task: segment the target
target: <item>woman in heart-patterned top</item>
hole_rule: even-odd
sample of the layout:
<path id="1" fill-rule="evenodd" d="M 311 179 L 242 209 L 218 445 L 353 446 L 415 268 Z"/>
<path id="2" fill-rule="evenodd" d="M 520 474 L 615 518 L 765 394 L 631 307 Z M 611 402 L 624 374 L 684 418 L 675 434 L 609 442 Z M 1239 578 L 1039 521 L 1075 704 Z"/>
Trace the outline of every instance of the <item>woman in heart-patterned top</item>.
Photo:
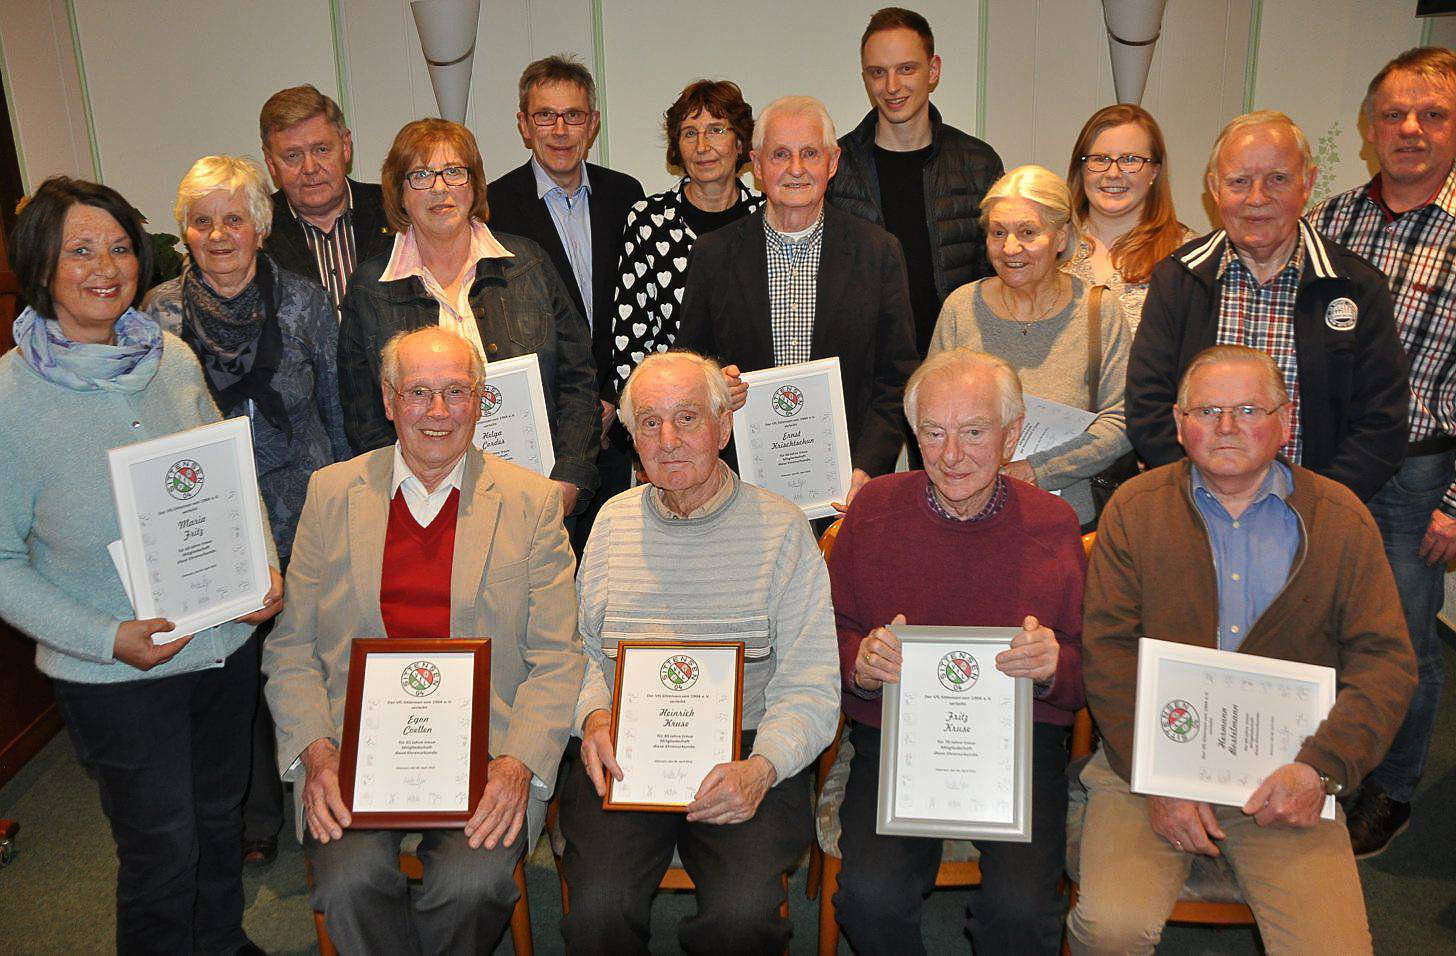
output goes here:
<path id="1" fill-rule="evenodd" d="M 755 212 L 764 199 L 738 181 L 737 173 L 747 165 L 754 117 L 738 86 L 730 81 L 700 80 L 688 85 L 664 115 L 668 167 L 686 174 L 674 188 L 636 203 L 628 214 L 614 298 L 612 388 L 619 394 L 628 376 L 646 355 L 667 350 L 676 339 L 691 250 L 697 237 Z"/>

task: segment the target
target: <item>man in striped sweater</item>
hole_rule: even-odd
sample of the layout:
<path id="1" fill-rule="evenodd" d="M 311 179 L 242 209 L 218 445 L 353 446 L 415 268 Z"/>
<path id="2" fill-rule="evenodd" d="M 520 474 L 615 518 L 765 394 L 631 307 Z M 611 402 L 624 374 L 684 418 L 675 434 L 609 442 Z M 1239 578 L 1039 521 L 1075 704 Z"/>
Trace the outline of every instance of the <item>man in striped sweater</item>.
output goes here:
<path id="1" fill-rule="evenodd" d="M 791 930 L 781 911 L 782 874 L 793 868 L 812 837 L 809 766 L 835 733 L 838 707 L 837 650 L 827 574 L 802 511 L 782 497 L 740 481 L 718 456 L 732 432 L 728 392 L 719 365 L 692 353 L 672 352 L 651 355 L 633 372 L 623 391 L 619 415 L 633 437 L 649 482 L 607 501 L 597 518 L 578 573 L 579 630 L 588 658 L 562 784 L 560 819 L 566 846 L 563 862 L 572 903 L 563 928 L 572 953 L 647 952 L 651 898 L 676 849 L 697 888 L 698 912 L 679 926 L 679 943 L 686 952 L 777 952 L 785 949 Z M 707 772 L 685 814 L 602 810 L 608 774 L 622 781 L 610 734 L 615 662 L 620 640 L 742 641 L 745 647 L 741 703 L 741 760 L 720 763 Z"/>

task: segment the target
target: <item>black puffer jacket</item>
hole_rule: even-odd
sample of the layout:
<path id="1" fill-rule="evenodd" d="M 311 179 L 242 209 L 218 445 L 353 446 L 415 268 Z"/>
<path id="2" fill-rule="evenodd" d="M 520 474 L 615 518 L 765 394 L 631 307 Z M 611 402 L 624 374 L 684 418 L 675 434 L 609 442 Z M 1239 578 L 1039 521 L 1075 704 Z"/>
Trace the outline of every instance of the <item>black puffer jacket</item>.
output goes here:
<path id="1" fill-rule="evenodd" d="M 981 198 L 1004 171 L 1001 159 L 990 145 L 944 123 L 937 109 L 931 105 L 932 138 L 930 159 L 925 168 L 923 188 L 930 220 L 934 281 L 941 302 L 960 285 L 991 275 L 992 270 L 986 255 L 985 240 L 979 221 Z M 884 221 L 873 149 L 878 112 L 872 110 L 856 128 L 839 139 L 841 151 L 838 170 L 829 187 L 827 199 L 837 207 L 883 227 Z"/>

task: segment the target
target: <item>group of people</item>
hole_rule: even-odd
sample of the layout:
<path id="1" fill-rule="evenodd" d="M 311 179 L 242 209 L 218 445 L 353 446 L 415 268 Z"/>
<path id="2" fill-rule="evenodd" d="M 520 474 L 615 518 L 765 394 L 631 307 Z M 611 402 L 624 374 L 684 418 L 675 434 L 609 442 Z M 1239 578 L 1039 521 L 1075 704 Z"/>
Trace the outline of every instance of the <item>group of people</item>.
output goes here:
<path id="1" fill-rule="evenodd" d="M 40 185 L 20 213 L 11 254 L 29 306 L 14 324 L 17 348 L 0 360 L 1 616 L 33 637 L 81 760 L 95 771 L 118 851 L 117 948 L 127 951 L 257 952 L 242 930 L 241 863 L 271 860 L 284 817 L 281 779 L 293 781 L 317 907 L 341 950 L 488 951 L 501 935 L 519 893 L 511 873 L 557 797 L 572 952 L 646 952 L 652 894 L 675 851 L 696 883 L 698 908 L 677 933 L 685 951 L 781 952 L 789 938 L 781 881 L 813 838 L 811 765 L 845 716 L 853 754 L 843 806 L 838 921 L 857 952 L 915 951 L 942 843 L 875 832 L 882 691 L 900 676 L 900 624 L 1015 627 L 995 667 L 1034 686 L 1032 840 L 979 845 L 984 885 L 968 911 L 967 932 L 980 950 L 1055 952 L 1065 929 L 1074 952 L 1152 951 L 1196 854 L 1229 858 L 1270 949 L 1372 946 L 1354 858 L 1380 851 L 1407 824 L 1444 676 L 1436 627 L 1444 563 L 1456 555 L 1456 53 L 1431 47 L 1407 51 L 1375 75 L 1362 109 L 1380 171 L 1369 183 L 1304 212 L 1316 175 L 1305 134 L 1282 112 L 1237 116 L 1213 144 L 1206 179 L 1221 228 L 1195 237 L 1173 212 L 1163 137 L 1151 114 L 1127 103 L 1098 110 L 1075 139 L 1066 179 L 1038 165 L 1004 170 L 992 147 L 945 123 L 930 101 L 943 67 L 924 17 L 895 6 L 874 13 L 860 42 L 861 75 L 873 109 L 842 138 L 819 100 L 788 95 L 754 113 L 731 81 L 694 81 L 664 113 L 668 163 L 682 180 L 651 198 L 634 178 L 585 161 L 601 120 L 590 71 L 562 56 L 525 67 L 516 120 L 529 160 L 488 185 L 476 139 L 462 124 L 423 118 L 400 129 L 374 185 L 349 179 L 353 142 L 338 105 L 309 85 L 279 91 L 259 115 L 264 170 L 239 156 L 203 156 L 181 181 L 174 213 L 188 255 L 181 275 L 148 290 L 153 246 L 138 212 L 112 188 L 57 176 Z M 119 535 L 104 450 L 241 414 L 249 417 L 274 579 L 264 607 L 236 622 L 173 639 L 166 619 L 137 620 L 105 546 Z M 423 833 L 424 885 L 412 895 L 398 869 L 399 832 L 351 828 L 338 777 L 352 638 L 491 637 L 489 783 L 466 826 Z M 1240 808 L 1141 795 L 1128 789 L 1138 639 L 1144 636 L 1335 667 L 1340 687 L 1328 719 Z M 603 810 L 607 778 L 619 778 L 610 715 L 619 642 L 647 638 L 743 642 L 742 759 L 714 766 L 684 814 Z M 748 371 L 832 356 L 839 359 L 854 472 L 827 565 L 799 508 L 738 478 L 729 442 Z M 527 354 L 540 364 L 555 465 L 541 476 L 473 448 L 490 362 Z M 1088 793 L 1076 907 L 1068 917 L 1057 886 L 1065 867 L 1067 728 L 1085 703 L 1102 742 L 1079 776 Z M 1017 457 L 1028 396 L 1085 409 L 1092 423 L 1071 441 Z M 1345 804 L 1335 821 L 1318 818 L 1327 794 Z M 1089 561 L 1079 535 L 1099 530 Z"/>

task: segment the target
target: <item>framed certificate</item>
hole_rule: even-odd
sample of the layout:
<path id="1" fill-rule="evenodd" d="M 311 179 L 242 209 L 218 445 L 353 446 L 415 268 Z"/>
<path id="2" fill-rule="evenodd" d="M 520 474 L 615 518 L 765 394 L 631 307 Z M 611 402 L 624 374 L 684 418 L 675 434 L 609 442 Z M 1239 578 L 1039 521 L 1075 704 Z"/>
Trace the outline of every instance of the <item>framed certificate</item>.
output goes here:
<path id="1" fill-rule="evenodd" d="M 684 812 L 708 772 L 718 764 L 739 759 L 744 644 L 740 642 L 621 642 L 618 647 L 611 730 L 615 756 L 625 778 L 618 782 L 608 775 L 603 809 Z"/>
<path id="2" fill-rule="evenodd" d="M 261 609 L 270 584 L 266 539 L 259 500 L 250 425 L 247 417 L 238 417 L 108 451 L 108 457 L 120 531 L 123 578 L 138 618 L 165 617 L 176 624 L 174 631 L 153 637 L 159 645 Z"/>
<path id="3" fill-rule="evenodd" d="M 1307 737 L 1313 734 L 1334 703 L 1337 676 L 1332 668 L 1143 638 L 1139 642 L 1131 791 L 1240 807 L 1273 770 L 1294 760 Z M 1334 819 L 1334 797 L 1325 800 L 1322 818 Z"/>
<path id="4" fill-rule="evenodd" d="M 1009 646 L 1019 628 L 901 626 L 894 629 L 902 644 L 901 681 L 883 685 L 877 834 L 1025 842 L 1031 841 L 1031 680 L 1007 676 L 995 668 L 994 656 Z"/>
<path id="5" fill-rule="evenodd" d="M 799 505 L 810 519 L 836 514 L 832 501 L 844 502 L 851 483 L 850 451 L 839 361 L 837 357 L 743 373 L 742 380 L 750 385 L 745 405 L 734 415 L 733 428 L 741 479 L 779 494 Z"/>
<path id="6" fill-rule="evenodd" d="M 481 389 L 481 410 L 473 440 L 475 447 L 548 477 L 555 463 L 538 357 L 533 353 L 488 363 L 486 380 Z"/>
<path id="7" fill-rule="evenodd" d="M 490 641 L 486 639 L 357 639 L 352 642 L 341 753 L 340 785 L 342 799 L 352 815 L 351 828 L 394 829 L 463 827 L 481 799 L 487 780 L 490 692 Z"/>

